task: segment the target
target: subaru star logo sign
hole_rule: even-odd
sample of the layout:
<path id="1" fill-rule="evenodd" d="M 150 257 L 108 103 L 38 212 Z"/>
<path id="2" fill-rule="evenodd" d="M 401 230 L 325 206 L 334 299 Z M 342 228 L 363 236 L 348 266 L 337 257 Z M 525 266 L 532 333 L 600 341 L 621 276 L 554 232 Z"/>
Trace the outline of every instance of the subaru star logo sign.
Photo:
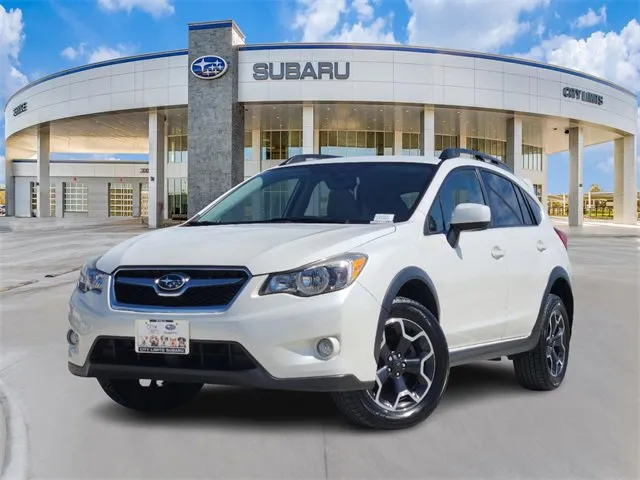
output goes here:
<path id="1" fill-rule="evenodd" d="M 213 55 L 206 55 L 198 58 L 193 61 L 190 68 L 192 74 L 201 79 L 215 79 L 220 77 L 225 74 L 228 68 L 228 63 L 221 57 Z"/>
<path id="2" fill-rule="evenodd" d="M 180 289 L 188 282 L 189 278 L 182 274 L 167 274 L 155 280 L 156 285 L 160 290 L 169 292 L 176 291 Z"/>

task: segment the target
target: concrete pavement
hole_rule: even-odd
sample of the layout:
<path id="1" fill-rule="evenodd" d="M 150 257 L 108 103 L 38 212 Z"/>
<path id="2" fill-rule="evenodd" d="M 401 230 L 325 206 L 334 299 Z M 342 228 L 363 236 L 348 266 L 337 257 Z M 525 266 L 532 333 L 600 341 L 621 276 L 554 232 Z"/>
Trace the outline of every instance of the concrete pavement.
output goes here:
<path id="1" fill-rule="evenodd" d="M 638 371 L 640 243 L 636 231 L 606 227 L 563 228 L 569 235 L 576 286 L 576 323 L 567 379 L 559 391 L 543 393 L 526 391 L 517 385 L 510 362 L 486 362 L 454 369 L 441 405 L 425 423 L 413 429 L 397 432 L 364 432 L 345 425 L 326 395 L 208 387 L 190 407 L 167 415 L 139 416 L 123 409 L 106 397 L 95 380 L 72 377 L 66 367 L 66 305 L 78 272 L 71 273 L 0 293 L 2 324 L 2 382 L 10 386 L 23 411 L 29 435 L 29 478 L 356 478 L 621 478 L 638 478 Z M 3 248 L 25 255 L 51 240 L 51 252 L 39 252 L 7 274 L 18 280 L 22 269 L 35 274 L 78 266 L 79 259 L 137 232 L 108 226 L 103 231 L 69 231 L 61 236 L 55 231 L 33 238 L 14 233 L 2 234 Z M 3 257 L 3 270 L 13 262 Z"/>

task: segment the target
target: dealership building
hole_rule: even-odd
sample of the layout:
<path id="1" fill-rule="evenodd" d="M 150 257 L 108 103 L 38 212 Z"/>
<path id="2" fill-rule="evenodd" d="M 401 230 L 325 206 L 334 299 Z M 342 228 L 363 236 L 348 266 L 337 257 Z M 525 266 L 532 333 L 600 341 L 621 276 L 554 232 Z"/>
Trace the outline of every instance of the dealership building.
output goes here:
<path id="1" fill-rule="evenodd" d="M 502 159 L 519 175 L 530 180 L 543 204 L 547 197 L 548 154 L 569 151 L 569 221 L 580 226 L 583 218 L 583 160 L 585 147 L 614 141 L 614 220 L 623 223 L 636 223 L 637 174 L 636 157 L 637 102 L 635 94 L 614 83 L 577 71 L 518 58 L 434 48 L 397 45 L 346 44 L 249 44 L 234 21 L 189 24 L 187 49 L 120 58 L 61 71 L 27 85 L 12 96 L 5 107 L 7 215 L 22 216 L 147 217 L 152 228 L 169 219 L 184 219 L 241 181 L 298 153 L 324 153 L 342 155 L 437 155 L 446 147 L 463 147 L 483 151 Z"/>

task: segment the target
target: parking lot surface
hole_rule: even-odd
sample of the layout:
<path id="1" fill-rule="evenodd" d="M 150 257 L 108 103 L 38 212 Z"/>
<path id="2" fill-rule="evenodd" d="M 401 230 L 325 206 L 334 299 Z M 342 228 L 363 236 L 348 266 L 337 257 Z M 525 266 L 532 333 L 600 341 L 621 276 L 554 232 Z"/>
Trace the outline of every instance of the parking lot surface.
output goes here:
<path id="1" fill-rule="evenodd" d="M 605 227 L 561 228 L 569 233 L 569 248 L 574 267 L 576 317 L 567 377 L 560 390 L 542 393 L 524 390 L 516 383 L 511 362 L 485 362 L 453 369 L 450 384 L 438 409 L 427 421 L 415 428 L 394 432 L 372 432 L 355 429 L 342 420 L 326 395 L 209 387 L 187 408 L 167 415 L 141 416 L 125 410 L 107 398 L 94 379 L 75 378 L 68 372 L 66 355 L 67 302 L 77 276 L 77 270 L 47 279 L 44 274 L 80 268 L 83 258 L 146 229 L 129 224 L 61 230 L 0 233 L 2 285 L 6 287 L 31 278 L 37 282 L 0 292 L 2 381 L 10 386 L 22 408 L 28 432 L 30 478 L 104 478 L 490 478 L 599 478 L 634 479 L 640 476 L 638 464 L 639 320 L 640 230 Z"/>

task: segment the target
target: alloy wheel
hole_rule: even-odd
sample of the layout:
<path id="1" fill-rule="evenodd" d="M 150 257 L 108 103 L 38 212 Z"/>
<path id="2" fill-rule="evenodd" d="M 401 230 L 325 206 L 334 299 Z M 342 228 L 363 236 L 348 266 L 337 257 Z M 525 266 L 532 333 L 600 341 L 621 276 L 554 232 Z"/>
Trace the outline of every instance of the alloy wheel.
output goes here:
<path id="1" fill-rule="evenodd" d="M 550 374 L 554 377 L 560 376 L 563 372 L 566 360 L 565 331 L 565 319 L 561 312 L 556 309 L 551 313 L 547 326 L 546 347 L 546 359 Z"/>
<path id="2" fill-rule="evenodd" d="M 376 376 L 376 385 L 368 393 L 378 406 L 387 411 L 402 415 L 409 415 L 419 405 L 429 392 L 436 372 L 436 358 L 431 340 L 425 331 L 416 323 L 406 318 L 390 318 L 385 323 L 378 361 L 378 368 Z"/>

